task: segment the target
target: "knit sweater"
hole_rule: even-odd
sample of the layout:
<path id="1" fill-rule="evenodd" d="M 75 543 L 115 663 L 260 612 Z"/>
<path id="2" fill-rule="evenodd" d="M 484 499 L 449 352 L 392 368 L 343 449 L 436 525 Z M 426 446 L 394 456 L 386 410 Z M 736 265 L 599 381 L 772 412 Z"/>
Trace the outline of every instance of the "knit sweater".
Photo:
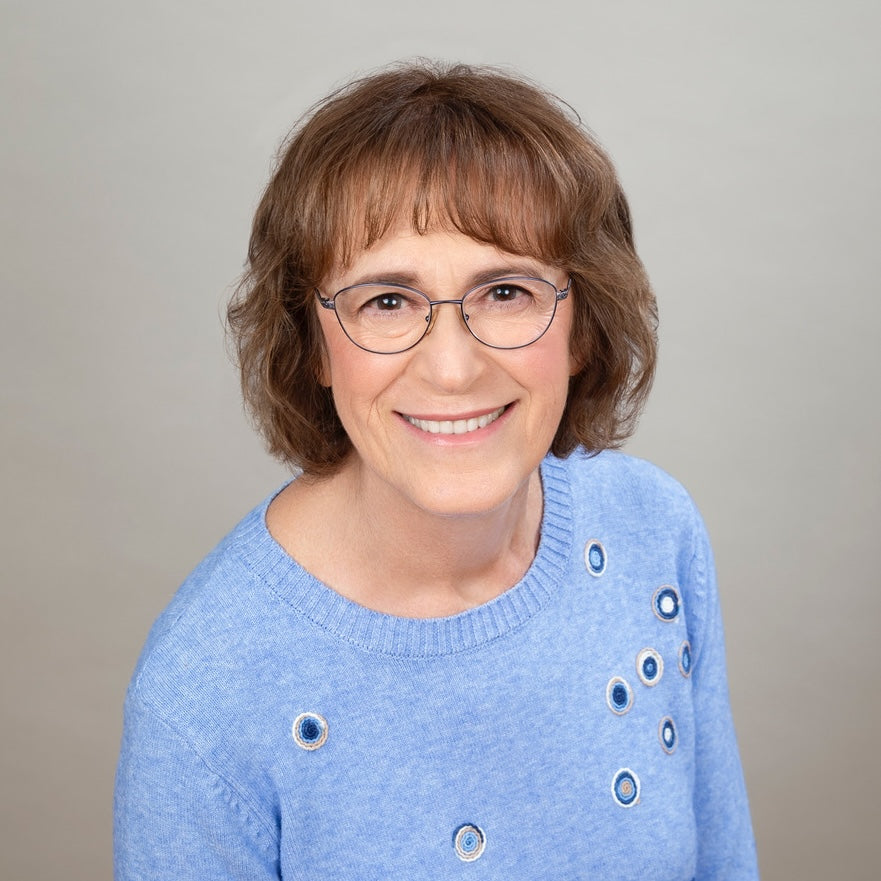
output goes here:
<path id="1" fill-rule="evenodd" d="M 345 599 L 301 568 L 273 539 L 264 525 L 268 499 L 238 525 L 186 580 L 150 635 L 129 689 L 116 793 L 115 862 L 118 881 L 133 879 L 348 879 L 585 879 L 658 881 L 756 878 L 757 874 L 750 818 L 728 702 L 722 629 L 711 553 L 701 520 L 685 490 L 652 465 L 617 453 L 574 454 L 564 461 L 549 456 L 541 466 L 544 508 L 538 555 L 521 581 L 489 603 L 448 618 L 406 619 L 371 611 Z"/>

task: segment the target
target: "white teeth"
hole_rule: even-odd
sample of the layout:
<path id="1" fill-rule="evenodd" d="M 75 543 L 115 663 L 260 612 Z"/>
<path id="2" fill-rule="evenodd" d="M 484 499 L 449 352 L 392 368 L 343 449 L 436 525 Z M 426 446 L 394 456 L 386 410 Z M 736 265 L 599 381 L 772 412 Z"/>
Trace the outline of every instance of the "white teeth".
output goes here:
<path id="1" fill-rule="evenodd" d="M 479 417 L 466 419 L 437 421 L 431 420 L 424 420 L 405 415 L 406 420 L 423 431 L 434 434 L 462 434 L 484 428 L 496 420 L 505 410 L 504 406 L 493 412 Z"/>

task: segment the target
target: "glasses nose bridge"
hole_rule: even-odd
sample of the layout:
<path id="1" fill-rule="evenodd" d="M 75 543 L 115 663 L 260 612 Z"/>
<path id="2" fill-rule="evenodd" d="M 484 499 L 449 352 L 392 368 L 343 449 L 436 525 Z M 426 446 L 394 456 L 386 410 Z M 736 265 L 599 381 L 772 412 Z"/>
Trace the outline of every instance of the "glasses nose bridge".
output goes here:
<path id="1" fill-rule="evenodd" d="M 464 303 L 465 297 L 459 298 L 447 298 L 436 300 L 428 299 L 429 313 L 427 321 L 427 326 L 424 332 L 423 336 L 429 334 L 434 326 L 439 312 L 435 307 L 442 305 L 455 305 L 459 307 L 458 311 L 463 324 L 468 331 L 470 335 L 474 336 L 467 322 L 467 317 L 464 311 Z"/>
<path id="2" fill-rule="evenodd" d="M 428 305 L 432 307 L 439 305 L 448 304 L 460 305 L 460 307 L 464 303 L 465 297 L 462 297 L 457 299 L 452 299 L 428 300 Z"/>

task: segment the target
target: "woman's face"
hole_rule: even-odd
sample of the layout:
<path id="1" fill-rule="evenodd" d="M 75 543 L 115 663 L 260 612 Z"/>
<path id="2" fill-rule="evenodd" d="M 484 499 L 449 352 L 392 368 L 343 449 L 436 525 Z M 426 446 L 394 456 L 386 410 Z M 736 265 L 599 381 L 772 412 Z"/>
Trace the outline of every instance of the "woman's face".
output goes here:
<path id="1" fill-rule="evenodd" d="M 569 356 L 572 298 L 560 302 L 550 328 L 538 341 L 522 349 L 496 350 L 479 343 L 464 326 L 458 305 L 439 305 L 430 331 L 413 349 L 395 354 L 377 354 L 361 350 L 346 337 L 332 311 L 316 306 L 326 345 L 322 381 L 332 389 L 338 415 L 355 449 L 345 468 L 355 468 L 367 498 L 379 506 L 386 502 L 445 516 L 476 515 L 498 509 L 522 491 L 549 448 L 564 410 L 570 373 L 575 369 Z M 565 273 L 538 260 L 510 254 L 456 232 L 437 230 L 421 235 L 405 228 L 391 232 L 321 284 L 324 297 L 344 287 L 364 281 L 403 281 L 435 300 L 460 298 L 480 277 L 522 275 L 545 278 L 561 289 L 567 285 Z"/>

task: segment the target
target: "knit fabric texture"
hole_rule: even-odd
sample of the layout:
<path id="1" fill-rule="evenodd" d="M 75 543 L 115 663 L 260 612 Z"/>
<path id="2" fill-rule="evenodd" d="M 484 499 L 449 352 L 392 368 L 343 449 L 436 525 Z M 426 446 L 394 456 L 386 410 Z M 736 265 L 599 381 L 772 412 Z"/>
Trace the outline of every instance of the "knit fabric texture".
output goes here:
<path id="1" fill-rule="evenodd" d="M 539 551 L 523 580 L 489 603 L 445 619 L 405 619 L 375 612 L 348 601 L 301 568 L 271 537 L 265 525 L 266 501 L 239 524 L 190 576 L 153 628 L 129 688 L 115 803 L 115 868 L 118 881 L 141 879 L 360 879 L 584 879 L 662 881 L 757 878 L 755 849 L 728 699 L 722 628 L 711 553 L 702 522 L 689 496 L 675 481 L 650 464 L 613 452 L 590 457 L 578 452 L 563 461 L 549 456 L 542 465 L 544 508 Z"/>

